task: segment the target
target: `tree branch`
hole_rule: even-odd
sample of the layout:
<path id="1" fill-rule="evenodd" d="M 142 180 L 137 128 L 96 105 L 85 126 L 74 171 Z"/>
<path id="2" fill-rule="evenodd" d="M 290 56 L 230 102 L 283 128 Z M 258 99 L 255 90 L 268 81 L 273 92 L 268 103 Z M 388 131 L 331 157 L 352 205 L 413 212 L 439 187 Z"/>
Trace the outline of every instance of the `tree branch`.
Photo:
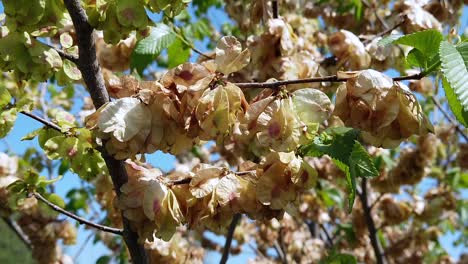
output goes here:
<path id="1" fill-rule="evenodd" d="M 51 209 L 67 216 L 74 219 L 80 223 L 100 230 L 105 232 L 112 233 L 118 235 L 123 235 L 123 230 L 102 225 L 89 221 L 72 213 L 67 211 L 45 199 L 43 196 L 36 192 L 32 192 L 34 193 L 31 193 L 35 198 L 41 201 L 50 207 Z"/>
<path id="2" fill-rule="evenodd" d="M 279 17 L 279 9 L 278 0 L 272 0 L 271 2 L 272 8 L 272 12 L 274 20 L 275 19 Z"/>
<path id="3" fill-rule="evenodd" d="M 224 245 L 222 257 L 220 261 L 220 264 L 225 264 L 227 261 L 229 256 L 231 244 L 233 239 L 234 232 L 237 225 L 241 218 L 241 214 L 239 213 L 238 213 L 234 215 L 229 227 L 226 237 L 225 245 Z"/>
<path id="4" fill-rule="evenodd" d="M 109 96 L 105 87 L 103 77 L 97 60 L 94 36 L 92 26 L 88 23 L 88 19 L 84 10 L 81 6 L 79 0 L 64 0 L 65 5 L 72 19 L 78 39 L 79 58 L 77 65 L 82 74 L 83 79 L 90 94 L 94 105 L 97 109 L 109 101 Z M 123 236 L 129 251 L 133 263 L 148 263 L 148 259 L 144 246 L 138 243 L 138 234 L 131 229 L 129 220 L 124 217 L 122 212 L 123 226 Z M 100 150 L 105 161 L 115 189 L 118 196 L 120 196 L 120 187 L 127 182 L 128 176 L 123 162 L 115 159 L 103 148 Z"/>
<path id="5" fill-rule="evenodd" d="M 79 0 L 64 0 L 65 5 L 71 17 L 78 39 L 78 46 L 79 52 L 78 63 L 77 65 L 81 72 L 94 104 L 97 109 L 109 101 L 109 95 L 108 95 L 97 59 L 96 54 L 95 41 L 93 33 L 94 30 L 88 22 L 87 16 L 84 10 L 81 6 Z"/>
<path id="6" fill-rule="evenodd" d="M 281 86 L 295 84 L 315 83 L 322 82 L 345 82 L 349 78 L 340 78 L 336 75 L 329 76 L 319 77 L 306 78 L 302 79 L 288 80 L 269 82 L 262 82 L 240 83 L 233 83 L 240 88 L 262 88 L 277 89 Z M 396 77 L 393 78 L 394 81 L 413 80 L 418 80 L 426 76 L 428 72 L 421 72 L 416 74 L 404 76 Z"/>
<path id="7" fill-rule="evenodd" d="M 20 111 L 20 113 L 29 117 L 43 124 L 48 127 L 58 131 L 62 133 L 64 133 L 63 132 L 59 126 L 54 123 L 44 119 L 44 118 L 38 116 L 32 113 L 23 111 Z"/>
<path id="8" fill-rule="evenodd" d="M 361 192 L 357 192 L 360 199 L 362 205 L 367 226 L 371 242 L 374 252 L 377 264 L 385 264 L 384 259 L 382 253 L 377 237 L 377 230 L 371 214 L 371 210 L 368 203 L 367 188 L 367 179 L 363 177 L 361 187 Z"/>
<path id="9" fill-rule="evenodd" d="M 240 88 L 262 88 L 277 89 L 281 86 L 295 84 L 313 83 L 322 82 L 344 82 L 347 80 L 343 78 L 339 78 L 335 75 L 331 75 L 333 76 L 318 77 L 306 78 L 304 79 L 288 80 L 269 82 L 263 82 L 241 83 L 233 83 Z"/>
<path id="10" fill-rule="evenodd" d="M 437 99 L 432 95 L 431 94 L 431 98 L 433 102 L 434 102 L 436 106 L 442 113 L 445 117 L 451 124 L 455 126 L 456 131 L 464 138 L 467 143 L 468 141 L 468 136 L 466 135 L 461 127 L 458 122 L 451 117 L 447 111 L 445 111 L 445 110 Z"/>
<path id="11" fill-rule="evenodd" d="M 15 233 L 22 241 L 28 249 L 30 249 L 32 248 L 31 243 L 29 239 L 26 234 L 24 234 L 22 230 L 18 225 L 18 224 L 8 217 L 4 216 L 6 217 L 2 217 L 5 222 L 10 228 L 11 230 L 15 232 Z"/>

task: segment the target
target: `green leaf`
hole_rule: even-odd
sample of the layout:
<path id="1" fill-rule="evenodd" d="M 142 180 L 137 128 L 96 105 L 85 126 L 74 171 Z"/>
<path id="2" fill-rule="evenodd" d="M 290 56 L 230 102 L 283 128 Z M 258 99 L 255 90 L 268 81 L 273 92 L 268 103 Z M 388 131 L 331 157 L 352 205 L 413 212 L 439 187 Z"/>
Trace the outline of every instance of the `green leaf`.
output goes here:
<path id="1" fill-rule="evenodd" d="M 201 19 L 200 19 L 194 23 L 189 24 L 183 29 L 185 33 L 186 36 L 189 35 L 196 39 L 201 40 L 202 40 L 206 37 L 210 37 L 212 30 L 210 26 L 210 22 L 207 18 L 203 18 Z"/>
<path id="2" fill-rule="evenodd" d="M 190 54 L 190 48 L 186 45 L 179 39 L 176 39 L 168 48 L 168 66 L 169 68 L 173 68 L 189 60 Z"/>
<path id="3" fill-rule="evenodd" d="M 111 263 L 112 258 L 111 257 L 106 255 L 107 256 L 101 256 L 96 262 L 96 264 L 107 264 Z"/>
<path id="4" fill-rule="evenodd" d="M 355 174 L 351 173 L 349 169 L 349 165 L 345 164 L 340 161 L 336 159 L 332 158 L 333 161 L 336 166 L 345 173 L 347 186 L 349 194 L 348 199 L 348 213 L 350 213 L 353 207 L 356 195 L 356 185 Z"/>
<path id="5" fill-rule="evenodd" d="M 71 189 L 66 195 L 66 196 L 69 200 L 65 208 L 69 211 L 76 212 L 81 209 L 87 210 L 88 206 L 88 203 L 89 195 L 85 190 L 81 189 Z"/>
<path id="6" fill-rule="evenodd" d="M 39 182 L 39 177 L 38 173 L 37 173 L 33 171 L 27 171 L 29 172 L 25 173 L 24 178 L 25 183 L 29 184 L 27 185 L 32 185 L 34 186 L 38 184 Z"/>
<path id="7" fill-rule="evenodd" d="M 426 59 L 424 55 L 420 50 L 416 49 L 412 49 L 408 54 L 406 58 L 406 60 L 410 66 L 415 66 L 425 68 L 427 61 L 426 63 Z"/>
<path id="8" fill-rule="evenodd" d="M 202 14 L 207 12 L 210 7 L 216 7 L 218 8 L 222 6 L 223 2 L 224 1 L 218 0 L 193 0 L 192 3 L 193 6 L 196 7 L 195 15 L 199 16 Z"/>
<path id="9" fill-rule="evenodd" d="M 456 46 L 456 48 L 459 52 L 463 58 L 464 62 L 466 68 L 468 68 L 468 42 L 463 42 Z"/>
<path id="10" fill-rule="evenodd" d="M 426 30 L 407 35 L 400 36 L 398 35 L 391 35 L 382 39 L 377 43 L 380 45 L 387 45 L 392 43 L 410 46 L 414 48 L 408 54 L 407 58 L 408 63 L 412 66 L 418 66 L 423 68 L 427 70 L 431 66 L 438 64 L 438 57 L 437 57 L 439 45 L 443 39 L 443 35 L 437 30 L 429 29 L 431 30 Z"/>
<path id="11" fill-rule="evenodd" d="M 354 5 L 354 15 L 356 20 L 359 21 L 361 20 L 362 16 L 364 11 L 362 7 L 363 7 L 361 0 L 352 0 L 352 4 Z"/>
<path id="12" fill-rule="evenodd" d="M 443 35 L 438 31 L 433 29 L 422 31 L 407 35 L 405 35 L 395 40 L 394 43 L 399 44 L 410 46 L 415 48 L 421 51 L 421 52 L 426 58 L 430 58 L 437 54 L 440 44 L 443 39 Z"/>
<path id="13" fill-rule="evenodd" d="M 319 264 L 357 264 L 357 261 L 355 257 L 349 254 L 337 253 L 334 249 L 327 258 L 319 262 Z"/>
<path id="14" fill-rule="evenodd" d="M 302 146 L 299 150 L 299 154 L 303 156 L 320 156 L 326 154 L 330 156 L 337 167 L 345 173 L 347 186 L 349 191 L 348 204 L 348 210 L 351 211 L 354 203 L 356 192 L 356 183 L 355 178 L 362 168 L 359 167 L 355 164 L 368 163 L 358 160 L 352 160 L 350 159 L 359 135 L 359 131 L 355 129 L 346 127 L 336 127 L 327 129 L 324 133 L 314 139 L 312 143 Z M 360 158 L 363 154 L 357 151 L 354 155 L 354 159 Z M 350 165 L 353 161 L 353 170 L 350 172 Z"/>
<path id="15" fill-rule="evenodd" d="M 21 141 L 30 140 L 34 139 L 37 135 L 38 136 L 43 129 L 44 128 L 41 128 L 37 129 L 29 133 L 23 137 L 22 136 Z"/>
<path id="16" fill-rule="evenodd" d="M 76 65 L 72 62 L 68 60 L 64 60 L 63 65 L 63 71 L 66 76 L 72 80 L 76 81 L 81 79 L 82 77 L 81 72 Z"/>
<path id="17" fill-rule="evenodd" d="M 468 45 L 461 45 L 458 47 L 453 46 L 453 45 L 446 41 L 442 41 L 440 45 L 439 54 L 441 60 L 442 66 L 442 71 L 444 76 L 447 80 L 456 95 L 456 97 L 465 111 L 468 111 L 468 70 L 466 65 L 468 64 Z"/>
<path id="18" fill-rule="evenodd" d="M 9 104 L 12 98 L 10 94 L 6 88 L 7 87 L 1 86 L 0 87 L 0 108 L 2 108 L 6 105 Z"/>
<path id="19" fill-rule="evenodd" d="M 48 158 L 53 160 L 63 158 L 72 158 L 77 153 L 78 149 L 78 139 L 74 137 L 67 137 L 62 135 L 60 136 L 54 137 L 50 139 L 46 142 L 44 146 L 44 150 Z"/>
<path id="20" fill-rule="evenodd" d="M 310 156 L 316 156 L 324 154 L 327 154 L 333 158 L 338 160 L 346 164 L 348 161 L 349 156 L 353 148 L 354 141 L 358 139 L 359 135 L 359 131 L 355 129 L 347 127 L 336 127 L 327 129 L 320 137 L 316 137 L 313 143 L 305 147 L 303 151 L 311 151 L 311 153 L 304 153 L 305 155 Z"/>
<path id="21" fill-rule="evenodd" d="M 353 206 L 356 194 L 356 177 L 360 177 L 371 178 L 379 175 L 378 170 L 376 169 L 374 161 L 357 139 L 359 138 L 359 131 L 355 129 L 346 127 L 338 127 L 334 128 L 329 128 L 319 136 L 314 138 L 313 142 L 307 145 L 302 146 L 299 150 L 299 155 L 306 156 L 320 156 L 326 154 L 330 156 L 337 167 L 345 173 L 347 186 L 349 191 L 348 202 L 348 208 L 350 212 Z"/>
<path id="22" fill-rule="evenodd" d="M 58 169 L 58 174 L 60 175 L 64 175 L 70 168 L 70 163 L 69 161 L 64 159 L 61 163 Z"/>
<path id="23" fill-rule="evenodd" d="M 383 46 L 385 46 L 391 44 L 395 41 L 402 37 L 404 35 L 400 35 L 394 34 L 385 37 L 379 40 L 377 44 Z"/>
<path id="24" fill-rule="evenodd" d="M 351 174 L 354 174 L 356 177 L 371 178 L 378 176 L 379 174 L 375 166 L 372 158 L 369 154 L 359 142 L 356 140 L 349 158 L 349 163 Z"/>
<path id="25" fill-rule="evenodd" d="M 57 194 L 54 193 L 50 194 L 45 198 L 48 200 L 48 201 L 60 207 L 61 208 L 65 208 L 65 204 L 64 200 Z"/>
<path id="26" fill-rule="evenodd" d="M 22 180 L 18 180 L 8 185 L 8 187 L 7 188 L 9 192 L 17 194 L 19 194 L 25 191 L 27 187 L 27 184 Z"/>
<path id="27" fill-rule="evenodd" d="M 141 75 L 144 70 L 160 53 L 163 50 L 170 46 L 175 40 L 177 35 L 171 28 L 164 24 L 157 24 L 155 28 L 154 26 L 151 31 L 149 36 L 141 40 L 136 44 L 135 48 L 132 53 L 131 58 L 131 69 L 136 69 L 140 75 Z"/>
<path id="28" fill-rule="evenodd" d="M 345 240 L 351 244 L 355 244 L 357 241 L 357 235 L 355 230 L 352 224 L 344 223 L 338 223 L 337 226 L 335 233 L 338 234 L 344 233 L 344 236 Z"/>
<path id="29" fill-rule="evenodd" d="M 468 127 L 468 111 L 464 110 L 463 107 L 460 102 L 457 98 L 456 95 L 451 86 L 445 78 L 443 78 L 442 82 L 446 97 L 451 110 L 455 116 L 458 121 L 466 127 Z"/>
<path id="30" fill-rule="evenodd" d="M 50 139 L 54 137 L 61 136 L 63 136 L 64 135 L 60 132 L 54 129 L 47 127 L 43 127 L 41 131 L 39 131 L 38 140 L 39 145 L 43 150 L 45 147 L 45 143 Z"/>
<path id="31" fill-rule="evenodd" d="M 10 132 L 13 127 L 17 117 L 17 109 L 13 108 L 8 110 L 0 112 L 0 138 L 4 137 Z"/>
<path id="32" fill-rule="evenodd" d="M 61 174 L 60 176 L 48 180 L 46 177 L 42 176 L 40 177 L 38 185 L 45 188 L 46 186 L 54 183 L 61 180 L 63 177 Z"/>
<path id="33" fill-rule="evenodd" d="M 60 43 L 62 46 L 62 48 L 67 49 L 73 46 L 73 42 L 74 42 L 72 37 L 71 36 L 68 32 L 65 32 L 60 35 Z"/>

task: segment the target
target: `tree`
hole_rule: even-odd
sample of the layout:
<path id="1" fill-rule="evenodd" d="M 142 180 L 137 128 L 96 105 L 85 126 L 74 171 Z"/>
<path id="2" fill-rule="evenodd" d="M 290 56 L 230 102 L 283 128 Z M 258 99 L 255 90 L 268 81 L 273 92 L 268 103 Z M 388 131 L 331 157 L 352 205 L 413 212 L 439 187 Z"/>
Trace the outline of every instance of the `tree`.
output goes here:
<path id="1" fill-rule="evenodd" d="M 465 1 L 369 0 L 326 1 L 272 0 L 246 1 L 192 0 L 154 1 L 5 0 L 0 41 L 0 65 L 3 70 L 0 85 L 0 137 L 5 137 L 14 126 L 17 115 L 24 115 L 43 124 L 42 128 L 25 132 L 22 140 L 37 140 L 40 149 L 31 148 L 22 153 L 0 153 L 0 210 L 2 217 L 32 251 L 32 256 L 40 263 L 69 263 L 71 258 L 62 253 L 58 241 L 72 245 L 77 237 L 74 221 L 96 231 L 95 236 L 115 253 L 101 258 L 97 262 L 170 263 L 202 263 L 206 249 L 222 252 L 221 264 L 226 262 L 230 254 L 242 254 L 248 246 L 257 254 L 252 263 L 455 263 L 438 241 L 440 234 L 457 231 L 457 243 L 467 247 L 467 203 L 463 198 L 468 182 L 468 138 L 466 132 L 468 117 L 468 45 L 466 35 L 456 33 Z M 145 161 L 155 151 L 170 153 L 178 159 L 175 169 L 167 174 Z M 84 183 L 62 197 L 55 192 L 66 172 L 76 173 Z M 223 6 L 229 20 L 217 29 L 216 20 L 211 14 Z M 86 218 L 84 212 L 93 202 L 100 205 L 96 219 Z M 205 236 L 207 232 L 226 235 L 226 242 L 222 246 Z"/>

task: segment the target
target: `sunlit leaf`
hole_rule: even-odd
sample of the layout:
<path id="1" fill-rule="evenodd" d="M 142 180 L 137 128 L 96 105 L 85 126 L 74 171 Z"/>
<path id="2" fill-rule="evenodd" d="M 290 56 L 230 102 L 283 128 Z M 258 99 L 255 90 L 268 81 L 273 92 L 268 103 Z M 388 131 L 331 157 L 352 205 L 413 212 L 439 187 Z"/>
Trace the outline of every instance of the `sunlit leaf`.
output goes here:
<path id="1" fill-rule="evenodd" d="M 463 107 L 465 111 L 468 111 L 468 71 L 467 67 L 468 63 L 468 44 L 463 44 L 458 47 L 453 46 L 453 45 L 446 41 L 442 41 L 440 45 L 440 57 L 442 64 L 442 71 L 448 83 L 455 93 L 458 100 Z"/>
<path id="2" fill-rule="evenodd" d="M 141 75 L 146 66 L 150 64 L 161 52 L 163 50 L 167 48 L 174 42 L 176 38 L 176 34 L 171 28 L 164 24 L 158 24 L 152 28 L 149 36 L 139 41 L 136 45 L 131 56 L 131 69 L 136 69 Z"/>

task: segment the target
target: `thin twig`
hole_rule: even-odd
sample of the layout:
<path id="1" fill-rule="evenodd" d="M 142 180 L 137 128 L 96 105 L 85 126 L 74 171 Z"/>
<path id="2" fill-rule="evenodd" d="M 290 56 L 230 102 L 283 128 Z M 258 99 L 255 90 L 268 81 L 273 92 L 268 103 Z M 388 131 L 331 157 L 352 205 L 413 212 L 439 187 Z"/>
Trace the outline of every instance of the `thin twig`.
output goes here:
<path id="1" fill-rule="evenodd" d="M 214 59 L 214 57 L 206 54 L 199 50 L 193 45 L 190 45 L 190 47 L 193 51 L 202 56 L 208 59 Z"/>
<path id="2" fill-rule="evenodd" d="M 268 82 L 263 82 L 241 83 L 233 83 L 237 86 L 241 88 L 265 88 L 276 89 L 280 87 L 285 85 L 296 84 L 312 83 L 323 82 L 343 82 L 347 80 L 344 78 L 339 78 L 335 75 L 331 75 L 333 76 L 317 77 L 307 78 L 303 79 L 289 80 L 280 81 Z"/>
<path id="3" fill-rule="evenodd" d="M 370 207 L 370 210 L 372 210 L 378 203 L 381 199 L 381 198 L 385 196 L 382 194 L 380 194 L 380 195 L 373 203 Z"/>
<path id="4" fill-rule="evenodd" d="M 259 250 L 258 247 L 257 247 L 253 245 L 249 242 L 248 244 L 247 242 L 247 246 L 255 253 L 263 258 L 267 259 L 267 258 L 264 253 Z"/>
<path id="5" fill-rule="evenodd" d="M 451 117 L 448 112 L 444 109 L 440 103 L 437 98 L 432 95 L 431 94 L 431 98 L 432 100 L 436 106 L 442 113 L 445 117 L 451 124 L 455 126 L 455 128 L 460 135 L 464 138 L 467 143 L 468 141 L 468 136 L 466 135 L 461 127 L 458 122 Z"/>
<path id="6" fill-rule="evenodd" d="M 249 170 L 249 171 L 233 172 L 232 173 L 238 176 L 244 176 L 242 175 L 252 174 L 256 173 L 256 170 Z"/>
<path id="7" fill-rule="evenodd" d="M 399 27 L 403 24 L 404 20 L 401 19 L 400 21 L 391 27 L 387 29 L 386 30 L 381 32 L 374 36 L 376 37 L 373 38 L 382 37 L 390 33 L 394 30 Z"/>
<path id="8" fill-rule="evenodd" d="M 371 38 L 365 38 L 367 39 L 363 40 L 363 44 L 365 44 L 365 45 L 369 43 L 373 40 L 379 37 L 381 37 L 386 36 L 386 35 L 391 33 L 394 30 L 402 25 L 404 21 L 403 19 L 400 19 L 400 21 L 396 23 L 391 27 L 381 32 L 376 34 L 377 35 L 372 35 Z"/>
<path id="9" fill-rule="evenodd" d="M 300 79 L 269 82 L 263 82 L 241 83 L 233 83 L 237 86 L 241 88 L 263 88 L 276 89 L 280 87 L 285 85 L 298 84 L 312 83 L 325 82 L 344 82 L 348 80 L 348 78 L 340 78 L 336 75 L 332 75 L 330 76 L 316 77 Z M 418 80 L 426 76 L 428 74 L 425 72 L 421 72 L 416 74 L 404 76 L 396 77 L 393 78 L 394 81 L 413 80 Z"/>
<path id="10" fill-rule="evenodd" d="M 63 132 L 59 126 L 52 122 L 45 119 L 34 114 L 29 112 L 21 111 L 20 113 L 29 117 L 39 122 L 40 122 L 46 126 L 58 131 L 62 133 L 64 133 Z"/>
<path id="11" fill-rule="evenodd" d="M 191 182 L 192 178 L 188 177 L 190 178 L 176 179 L 178 180 L 169 181 L 168 184 L 169 185 L 171 186 L 188 184 Z M 250 171 L 246 171 L 236 172 L 232 171 L 228 172 L 234 174 L 238 176 L 242 176 L 250 174 L 252 174 L 256 173 L 256 170 L 248 170 Z"/>
<path id="12" fill-rule="evenodd" d="M 201 51 L 194 46 L 191 42 L 186 39 L 184 32 L 177 27 L 173 26 L 173 30 L 176 32 L 176 36 L 186 45 L 191 48 L 194 52 L 208 59 L 214 59 L 214 57 L 206 54 Z"/>
<path id="13" fill-rule="evenodd" d="M 315 226 L 316 224 L 312 221 L 304 221 L 304 222 L 308 228 L 312 238 L 316 238 L 317 234 L 316 226 Z"/>
<path id="14" fill-rule="evenodd" d="M 281 226 L 278 233 L 278 239 L 276 240 L 278 243 L 279 247 L 281 250 L 283 256 L 282 263 L 284 264 L 288 264 L 288 261 L 285 248 L 284 241 L 283 233 L 283 229 Z"/>
<path id="15" fill-rule="evenodd" d="M 40 42 L 45 45 L 46 45 L 51 48 L 55 50 L 60 56 L 62 59 L 66 59 L 76 64 L 78 64 L 78 56 L 67 53 L 64 51 L 58 48 L 51 45 L 49 45 L 46 43 Z"/>
<path id="16" fill-rule="evenodd" d="M 285 255 L 278 241 L 279 240 L 275 240 L 273 245 L 275 250 L 278 255 L 278 256 L 283 264 L 287 264 L 287 260 Z"/>
<path id="17" fill-rule="evenodd" d="M 104 81 L 98 61 L 96 52 L 94 31 L 93 27 L 89 24 L 87 15 L 81 4 L 81 0 L 64 0 L 64 3 L 71 17 L 76 33 L 79 53 L 79 57 L 77 65 L 82 75 L 84 81 L 92 99 L 94 106 L 97 109 L 111 100 L 106 89 Z M 123 236 L 131 257 L 132 263 L 148 263 L 148 257 L 143 245 L 138 242 L 139 238 L 138 234 L 131 229 L 129 220 L 122 213 L 123 231 Z M 123 161 L 117 160 L 103 148 L 100 151 L 105 161 L 115 189 L 118 197 L 120 194 L 120 187 L 128 181 L 128 176 Z"/>
<path id="18" fill-rule="evenodd" d="M 6 217 L 2 217 L 5 222 L 16 235 L 20 238 L 27 248 L 31 249 L 32 247 L 31 243 L 28 237 L 23 232 L 20 226 L 18 226 L 18 224 L 8 217 L 4 216 Z"/>
<path id="19" fill-rule="evenodd" d="M 227 261 L 229 256 L 231 244 L 233 239 L 234 232 L 237 225 L 241 218 L 241 214 L 238 213 L 234 215 L 229 227 L 226 237 L 225 245 L 224 245 L 222 257 L 220 261 L 220 264 L 225 264 Z"/>
<path id="20" fill-rule="evenodd" d="M 102 225 L 89 221 L 68 211 L 65 210 L 49 201 L 37 192 L 32 192 L 34 193 L 31 193 L 35 198 L 41 201 L 50 207 L 51 209 L 67 216 L 74 219 L 80 223 L 97 229 L 105 232 L 112 233 L 118 235 L 123 235 L 123 230 Z"/>
<path id="21" fill-rule="evenodd" d="M 367 1 L 363 0 L 361 2 L 368 8 L 373 9 L 375 15 L 377 19 L 385 29 L 388 29 L 389 27 L 387 23 L 385 22 L 383 18 L 379 16 L 378 12 L 377 12 L 378 10 L 373 3 L 372 7 Z"/>
<path id="22" fill-rule="evenodd" d="M 334 247 L 334 243 L 332 238 L 328 232 L 328 231 L 323 224 L 319 224 L 320 227 L 324 233 L 327 239 L 328 243 L 331 249 L 332 248 Z"/>
<path id="23" fill-rule="evenodd" d="M 182 178 L 184 179 L 175 180 L 168 183 L 169 186 L 181 185 L 188 184 L 191 182 L 192 178 Z"/>
<path id="24" fill-rule="evenodd" d="M 361 191 L 357 193 L 360 199 L 362 205 L 367 226 L 372 247 L 373 247 L 376 260 L 376 264 L 385 264 L 384 260 L 379 242 L 377 238 L 377 230 L 374 221 L 372 217 L 370 208 L 368 203 L 367 186 L 367 179 L 363 177 L 361 187 Z"/>
<path id="25" fill-rule="evenodd" d="M 62 50 L 59 49 L 51 46 L 63 59 L 66 59 L 76 64 L 78 64 L 78 56 L 77 56 L 70 54 L 67 53 Z"/>
<path id="26" fill-rule="evenodd" d="M 95 233 L 91 233 L 86 239 L 80 247 L 76 253 L 73 258 L 74 262 L 77 262 L 78 257 L 80 256 L 88 242 L 89 242 L 94 234 Z"/>

